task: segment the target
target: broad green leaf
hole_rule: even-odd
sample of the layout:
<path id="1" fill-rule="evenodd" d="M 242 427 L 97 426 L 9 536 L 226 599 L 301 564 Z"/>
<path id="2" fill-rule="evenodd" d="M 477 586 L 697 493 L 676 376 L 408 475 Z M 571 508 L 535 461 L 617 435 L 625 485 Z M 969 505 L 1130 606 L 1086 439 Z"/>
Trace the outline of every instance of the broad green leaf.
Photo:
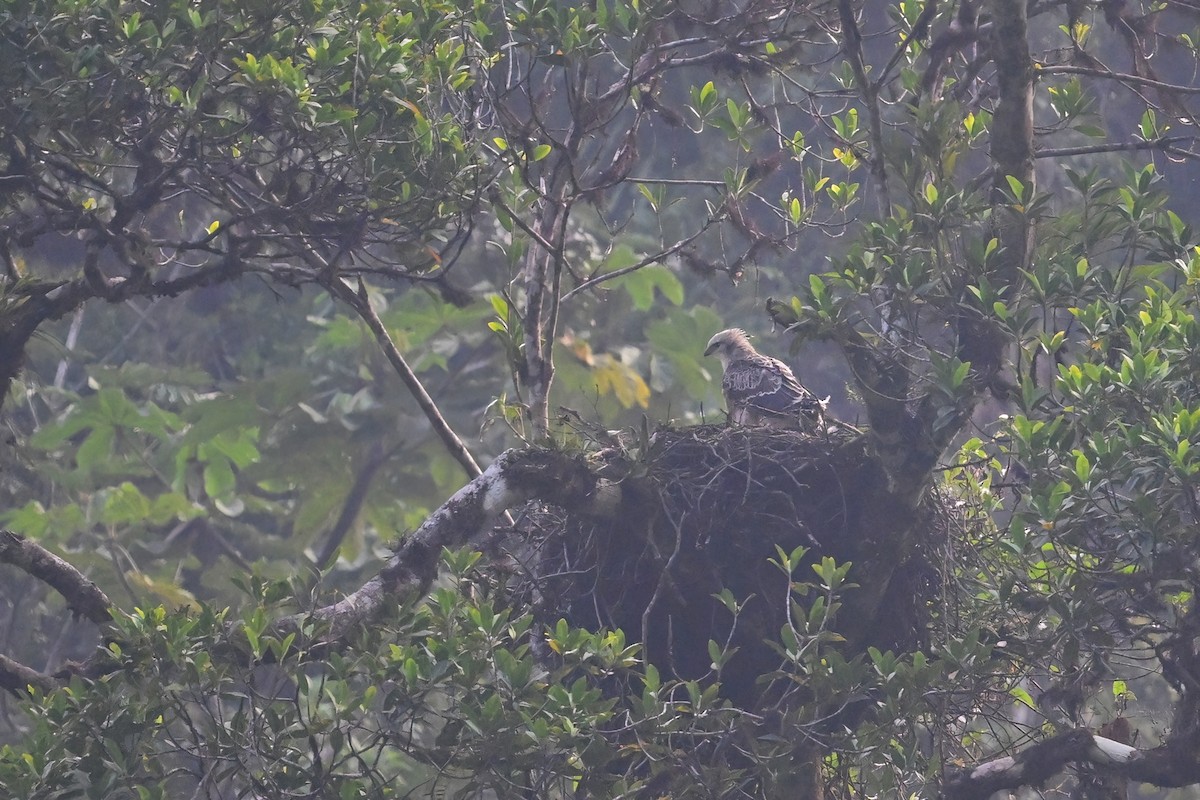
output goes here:
<path id="1" fill-rule="evenodd" d="M 132 570 L 126 573 L 126 578 L 130 584 L 145 591 L 149 592 L 159 600 L 174 608 L 198 608 L 200 604 L 195 596 L 184 588 L 173 582 L 152 577 L 140 571 Z"/>
<path id="2" fill-rule="evenodd" d="M 616 279 L 630 296 L 636 309 L 647 312 L 653 306 L 656 288 L 672 305 L 681 305 L 684 300 L 684 287 L 682 282 L 669 268 L 659 265 L 649 265 Z"/>
<path id="3" fill-rule="evenodd" d="M 151 506 L 149 501 L 141 491 L 130 482 L 124 482 L 108 492 L 100 516 L 101 522 L 108 525 L 124 525 L 144 522 L 149 518 Z"/>

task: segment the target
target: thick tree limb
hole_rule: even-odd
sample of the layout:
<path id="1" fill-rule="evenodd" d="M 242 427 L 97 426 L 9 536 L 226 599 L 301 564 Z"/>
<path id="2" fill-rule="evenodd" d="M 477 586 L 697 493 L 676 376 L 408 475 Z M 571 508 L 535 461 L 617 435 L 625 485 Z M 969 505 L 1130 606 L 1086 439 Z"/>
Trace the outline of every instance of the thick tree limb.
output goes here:
<path id="1" fill-rule="evenodd" d="M 23 362 L 25 346 L 42 323 L 61 317 L 81 307 L 88 301 L 98 297 L 114 303 L 123 302 L 135 297 L 173 297 L 189 290 L 234 279 L 242 274 L 242 266 L 235 256 L 230 255 L 219 262 L 189 272 L 181 277 L 150 282 L 103 276 L 95 266 L 85 264 L 85 275 L 72 281 L 34 282 L 6 287 L 0 286 L 0 294 L 6 293 L 14 299 L 10 308 L 0 315 L 0 407 L 6 399 L 12 382 L 19 374 Z"/>
<path id="2" fill-rule="evenodd" d="M 91 296 L 83 280 L 66 282 L 35 282 L 30 284 L 0 287 L 0 295 L 9 301 L 9 307 L 0 317 L 0 406 L 6 400 L 12 382 L 19 374 L 23 363 L 25 346 L 42 323 L 62 316 L 76 309 Z"/>
<path id="3" fill-rule="evenodd" d="M 1083 729 L 1077 729 L 1038 743 L 1013 756 L 1006 756 L 949 776 L 943 788 L 944 800 L 985 800 L 995 792 L 1038 785 L 1071 765 L 1089 764 L 1113 775 L 1161 787 L 1180 787 L 1200 782 L 1200 765 L 1194 744 L 1174 741 L 1149 750 L 1141 750 Z"/>
<path id="4" fill-rule="evenodd" d="M 105 594 L 72 565 L 25 537 L 7 530 L 0 530 L 0 562 L 11 564 L 49 585 L 65 598 L 70 609 L 75 613 L 97 624 L 105 624 L 111 620 L 109 609 L 112 604 Z"/>
<path id="5" fill-rule="evenodd" d="M 999 99 L 994 113 L 990 155 L 994 168 L 992 199 L 995 211 L 995 232 L 1002 249 L 988 277 L 997 286 L 1014 286 L 1021 270 L 1027 267 L 1032 246 L 1032 225 L 1023 212 L 1012 207 L 1008 201 L 1009 177 L 1019 180 L 1031 196 L 1035 185 L 1033 105 L 1034 65 L 1028 44 L 1027 7 L 1023 0 L 990 0 L 995 26 L 992 33 L 992 49 Z"/>
<path id="6" fill-rule="evenodd" d="M 994 24 L 990 28 L 992 58 L 996 71 L 997 100 L 991 132 L 992 234 L 1001 245 L 981 277 L 1007 297 L 1018 290 L 1022 271 L 1028 268 L 1033 248 L 1033 221 L 1025 210 L 1036 189 L 1033 111 L 1034 64 L 1029 47 L 1027 5 L 1023 0 L 989 0 Z M 948 410 L 944 401 L 931 395 L 922 402 L 919 414 L 932 450 L 939 451 L 957 435 L 986 391 L 1004 397 L 1006 387 L 1003 373 L 1009 337 L 990 316 L 972 306 L 968 289 L 978 278 L 967 276 L 963 283 L 962 296 L 952 322 L 957 338 L 956 358 L 971 365 L 972 388 Z M 1010 178 L 1020 182 L 1022 196 L 1013 201 L 1011 196 Z"/>
<path id="7" fill-rule="evenodd" d="M 956 357 L 971 364 L 973 380 L 972 390 L 949 407 L 945 397 L 930 392 L 911 407 L 909 365 L 904 362 L 903 347 L 908 338 L 903 319 L 890 319 L 890 299 L 885 288 L 871 295 L 880 316 L 880 343 L 866 341 L 862 333 L 849 327 L 834 336 L 844 352 L 862 392 L 870 421 L 872 446 L 888 478 L 888 488 L 900 503 L 912 507 L 920 500 L 938 457 L 967 421 L 979 398 L 988 390 L 1001 394 L 1007 337 L 993 321 L 970 304 L 969 277 L 964 277 L 963 298 L 951 321 L 957 337 Z M 1033 106 L 1034 63 L 1029 50 L 1026 6 L 1022 0 L 990 0 L 995 24 L 991 30 L 998 96 L 991 137 L 993 232 L 1001 246 L 988 266 L 985 280 L 1007 292 L 1015 291 L 1032 251 L 1032 224 L 1022 205 L 1027 199 L 1011 202 L 1008 177 L 1018 179 L 1030 197 L 1035 188 Z M 856 65 L 860 40 L 852 5 L 840 0 L 839 9 L 843 39 L 842 48 L 868 105 L 872 100 L 865 68 Z M 879 346 L 894 341 L 894 361 Z M 873 134 L 873 149 L 881 148 L 878 131 Z M 881 214 L 887 215 L 886 196 L 880 198 Z M 886 175 L 881 172 L 875 176 L 883 188 Z"/>
<path id="8" fill-rule="evenodd" d="M 11 564 L 50 586 L 63 596 L 72 612 L 100 625 L 109 622 L 111 602 L 99 588 L 71 565 L 33 541 L 8 530 L 0 530 L 0 563 Z M 56 678 L 37 671 L 0 654 L 0 688 L 14 694 L 23 694 L 32 686 L 45 694 L 60 685 Z"/>
<path id="9" fill-rule="evenodd" d="M 869 434 L 874 452 L 886 474 L 890 491 L 911 506 L 915 506 L 923 495 L 939 453 L 924 439 L 916 420 L 907 407 L 910 384 L 909 372 L 904 364 L 898 361 L 888 362 L 885 351 L 867 341 L 855 330 L 849 329 L 836 338 L 858 384 L 871 423 Z"/>
<path id="10" fill-rule="evenodd" d="M 621 498 L 621 488 L 594 475 L 582 457 L 542 448 L 505 451 L 482 473 L 435 510 L 417 530 L 403 540 L 395 554 L 377 575 L 345 599 L 315 611 L 314 618 L 327 626 L 325 637 L 334 641 L 354 627 L 366 623 L 385 606 L 423 595 L 437 575 L 439 558 L 443 549 L 465 546 L 483 535 L 504 512 L 532 498 L 571 508 L 573 512 L 606 517 L 616 512 Z M 282 622 L 284 628 L 294 628 L 301 620 L 293 619 Z"/>

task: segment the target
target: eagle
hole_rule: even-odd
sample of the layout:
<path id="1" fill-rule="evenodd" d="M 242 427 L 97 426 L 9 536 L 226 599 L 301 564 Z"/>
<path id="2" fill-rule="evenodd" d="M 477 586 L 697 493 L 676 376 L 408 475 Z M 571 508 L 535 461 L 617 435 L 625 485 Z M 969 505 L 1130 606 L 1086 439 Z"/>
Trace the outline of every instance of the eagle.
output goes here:
<path id="1" fill-rule="evenodd" d="M 703 355 L 716 355 L 724 368 L 722 387 L 730 421 L 739 425 L 765 425 L 770 427 L 818 431 L 824 428 L 824 402 L 819 400 L 797 380 L 791 369 L 781 361 L 758 353 L 743 330 L 735 328 L 718 332 L 709 341 Z"/>

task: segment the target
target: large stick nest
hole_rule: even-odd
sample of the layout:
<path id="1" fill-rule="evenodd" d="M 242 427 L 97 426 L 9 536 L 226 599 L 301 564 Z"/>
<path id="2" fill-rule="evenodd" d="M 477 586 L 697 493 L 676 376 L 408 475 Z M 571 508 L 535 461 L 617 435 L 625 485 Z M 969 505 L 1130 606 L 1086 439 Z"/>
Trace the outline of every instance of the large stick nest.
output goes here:
<path id="1" fill-rule="evenodd" d="M 805 564 L 792 576 L 795 581 L 817 580 L 809 565 L 826 556 L 855 563 L 849 579 L 862 588 L 848 590 L 838 628 L 850 648 L 911 649 L 922 645 L 938 580 L 929 555 L 944 543 L 945 528 L 932 497 L 915 510 L 903 508 L 893 500 L 861 436 L 708 426 L 656 432 L 648 453 L 635 460 L 620 448 L 605 451 L 606 470 L 624 474 L 626 504 L 615 519 L 599 522 L 560 512 L 541 517 L 544 537 L 536 570 L 541 603 L 549 619 L 564 615 L 577 626 L 620 628 L 644 645 L 647 659 L 668 675 L 692 680 L 710 674 L 709 640 L 741 648 L 722 676 L 726 694 L 740 704 L 754 705 L 758 697 L 757 677 L 780 668 L 781 656 L 765 642 L 779 642 L 789 603 L 789 579 L 770 559 L 801 546 L 808 548 Z M 744 606 L 737 618 L 714 595 L 726 589 Z"/>

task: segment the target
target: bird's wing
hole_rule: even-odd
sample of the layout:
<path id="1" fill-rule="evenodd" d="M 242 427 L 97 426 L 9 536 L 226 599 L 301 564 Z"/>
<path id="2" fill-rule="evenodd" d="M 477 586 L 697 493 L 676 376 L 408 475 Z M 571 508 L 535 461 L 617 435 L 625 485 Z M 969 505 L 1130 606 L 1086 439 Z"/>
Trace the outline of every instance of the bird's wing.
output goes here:
<path id="1" fill-rule="evenodd" d="M 815 396 L 800 384 L 788 366 L 776 359 L 756 354 L 730 363 L 723 376 L 723 389 L 730 408 L 749 407 L 769 414 L 788 415 L 798 413 L 818 413 L 821 404 Z"/>

